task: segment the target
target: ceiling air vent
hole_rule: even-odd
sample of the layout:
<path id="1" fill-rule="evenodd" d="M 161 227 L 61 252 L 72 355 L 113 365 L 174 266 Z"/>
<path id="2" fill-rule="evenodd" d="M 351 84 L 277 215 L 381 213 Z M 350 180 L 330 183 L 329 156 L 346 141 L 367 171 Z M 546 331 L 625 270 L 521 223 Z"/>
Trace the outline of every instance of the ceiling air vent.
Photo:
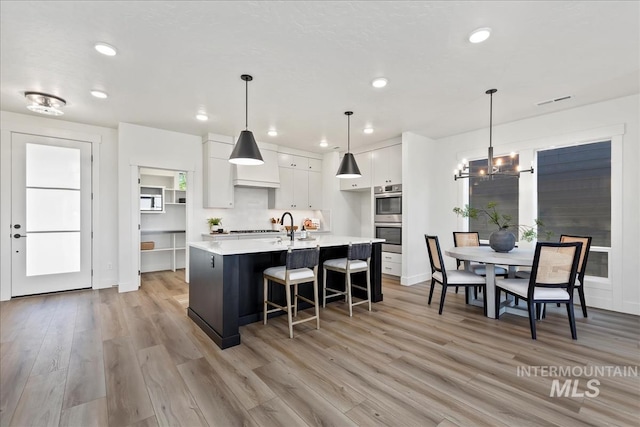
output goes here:
<path id="1" fill-rule="evenodd" d="M 564 96 L 552 99 L 542 101 L 535 103 L 535 105 L 540 106 L 553 103 L 562 101 L 567 100 L 572 98 L 571 94 L 566 96 Z"/>

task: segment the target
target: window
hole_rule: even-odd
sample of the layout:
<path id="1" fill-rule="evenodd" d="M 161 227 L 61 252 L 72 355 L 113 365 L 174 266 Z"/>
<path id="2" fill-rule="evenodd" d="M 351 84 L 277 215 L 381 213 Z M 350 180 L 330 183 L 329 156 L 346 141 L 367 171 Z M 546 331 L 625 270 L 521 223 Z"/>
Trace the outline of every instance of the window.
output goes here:
<path id="1" fill-rule="evenodd" d="M 611 140 L 575 146 L 539 151 L 537 175 L 538 185 L 538 218 L 544 223 L 546 228 L 553 231 L 558 239 L 560 234 L 569 234 L 593 237 L 592 246 L 611 247 Z M 591 276 L 608 277 L 608 253 L 593 251 L 589 255 L 586 274 Z"/>
<path id="2" fill-rule="evenodd" d="M 476 208 L 485 208 L 489 202 L 496 202 L 498 210 L 501 214 L 510 215 L 512 218 L 512 224 L 519 224 L 518 212 L 519 180 L 511 176 L 495 176 L 483 178 L 469 178 L 469 206 Z M 486 216 L 482 215 L 477 219 L 469 221 L 469 231 L 478 231 L 480 239 L 485 240 L 489 240 L 489 235 L 497 229 L 495 225 L 486 221 Z M 512 156 L 495 157 L 495 163 L 500 164 L 508 170 L 513 170 L 519 163 L 518 155 Z M 487 159 L 470 161 L 469 167 L 472 174 L 480 173 L 487 170 Z"/>

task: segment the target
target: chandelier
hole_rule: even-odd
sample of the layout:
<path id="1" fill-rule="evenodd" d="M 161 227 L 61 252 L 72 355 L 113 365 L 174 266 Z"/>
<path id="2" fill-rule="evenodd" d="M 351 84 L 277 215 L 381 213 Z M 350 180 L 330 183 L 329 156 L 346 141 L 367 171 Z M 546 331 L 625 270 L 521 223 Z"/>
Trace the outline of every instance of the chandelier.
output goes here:
<path id="1" fill-rule="evenodd" d="M 507 169 L 503 163 L 501 158 L 499 158 L 494 161 L 492 141 L 492 100 L 493 94 L 497 92 L 497 89 L 488 89 L 485 93 L 490 95 L 490 114 L 489 137 L 489 141 L 487 165 L 486 172 L 483 168 L 477 173 L 472 173 L 470 169 L 469 162 L 465 159 L 463 159 L 462 164 L 458 165 L 458 168 L 454 170 L 454 180 L 470 178 L 487 178 L 491 179 L 495 176 L 515 177 L 519 178 L 521 173 L 526 172 L 534 173 L 533 164 L 528 170 L 521 170 L 519 165 L 512 169 Z M 511 153 L 511 158 L 515 157 L 515 153 Z"/>

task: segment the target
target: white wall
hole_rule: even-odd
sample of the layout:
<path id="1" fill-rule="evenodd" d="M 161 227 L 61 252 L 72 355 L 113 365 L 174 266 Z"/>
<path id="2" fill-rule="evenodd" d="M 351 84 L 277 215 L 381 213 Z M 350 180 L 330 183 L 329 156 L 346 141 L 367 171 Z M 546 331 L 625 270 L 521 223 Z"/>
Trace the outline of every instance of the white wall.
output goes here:
<path id="1" fill-rule="evenodd" d="M 93 284 L 94 288 L 113 286 L 117 283 L 117 193 L 116 189 L 117 177 L 116 161 L 117 153 L 117 133 L 115 129 L 93 126 L 26 114 L 19 114 L 2 111 L 0 115 L 0 126 L 1 130 L 0 147 L 1 156 L 0 165 L 0 229 L 7 230 L 11 223 L 11 132 L 15 131 L 54 137 L 93 141 L 94 169 L 93 183 L 94 201 L 94 220 L 93 224 L 94 236 L 94 269 Z M 0 240 L 0 300 L 9 300 L 11 293 L 11 241 L 5 233 Z"/>
<path id="2" fill-rule="evenodd" d="M 402 237 L 403 243 L 401 285 L 412 285 L 427 280 L 431 272 L 423 234 L 443 234 L 437 229 L 433 227 L 431 217 L 433 211 L 442 209 L 442 205 L 433 197 L 437 192 L 441 179 L 434 180 L 431 171 L 434 164 L 438 163 L 440 159 L 436 152 L 436 145 L 433 140 L 410 132 L 403 132 L 402 139 L 403 227 Z"/>
<path id="3" fill-rule="evenodd" d="M 201 137 L 124 123 L 120 123 L 118 131 L 118 218 L 119 292 L 138 290 L 138 256 L 139 252 L 138 235 L 139 206 L 137 177 L 138 167 L 145 167 L 183 171 L 187 172 L 187 241 L 201 240 L 192 229 L 194 206 L 202 206 L 202 156 Z"/>
<path id="4" fill-rule="evenodd" d="M 612 246 L 610 270 L 610 281 L 587 280 L 585 290 L 588 305 L 628 313 L 640 314 L 640 287 L 637 270 L 640 260 L 640 231 L 638 218 L 640 193 L 639 163 L 640 159 L 639 122 L 639 95 L 635 95 L 496 126 L 493 130 L 493 143 L 496 155 L 507 153 L 514 149 L 532 158 L 533 147 L 566 145 L 597 140 L 608 133 L 612 136 L 621 129 L 624 134 L 614 138 L 612 169 Z M 467 183 L 453 180 L 453 170 L 463 157 L 485 156 L 488 144 L 488 129 L 476 131 L 440 139 L 437 143 L 438 162 L 431 163 L 428 181 L 435 201 L 429 209 L 429 229 L 439 234 L 443 248 L 453 246 L 451 232 L 462 225 L 451 209 L 463 203 L 463 188 Z M 520 179 L 521 186 L 531 186 L 536 175 L 524 174 Z M 527 161 L 523 157 L 523 164 L 528 165 Z"/>

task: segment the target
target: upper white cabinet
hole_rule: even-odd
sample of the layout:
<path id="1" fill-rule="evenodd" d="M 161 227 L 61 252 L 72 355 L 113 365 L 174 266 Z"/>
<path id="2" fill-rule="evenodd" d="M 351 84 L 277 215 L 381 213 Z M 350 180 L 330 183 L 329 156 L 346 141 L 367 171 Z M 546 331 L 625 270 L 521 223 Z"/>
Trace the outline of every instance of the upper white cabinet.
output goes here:
<path id="1" fill-rule="evenodd" d="M 371 172 L 372 166 L 372 151 L 355 154 L 353 154 L 361 173 L 361 178 L 345 179 L 340 179 L 340 190 L 357 190 L 370 188 L 372 184 L 372 176 Z"/>
<path id="2" fill-rule="evenodd" d="M 228 143 L 209 140 L 203 144 L 204 153 L 203 158 L 203 207 L 208 208 L 234 208 L 234 190 L 233 186 L 234 172 L 233 165 L 228 160 L 234 145 Z"/>
<path id="3" fill-rule="evenodd" d="M 269 196 L 269 208 L 274 209 L 309 209 L 318 210 L 322 208 L 322 160 L 284 153 L 278 153 L 278 159 L 280 179 L 280 187 L 274 190 Z"/>
<path id="4" fill-rule="evenodd" d="M 402 181 L 402 148 L 401 144 L 399 144 L 372 151 L 373 179 L 373 186 L 381 186 L 393 184 L 400 184 Z"/>
<path id="5" fill-rule="evenodd" d="M 280 167 L 297 169 L 304 170 L 309 170 L 309 159 L 306 157 L 294 155 L 286 153 L 278 153 L 278 166 Z"/>

